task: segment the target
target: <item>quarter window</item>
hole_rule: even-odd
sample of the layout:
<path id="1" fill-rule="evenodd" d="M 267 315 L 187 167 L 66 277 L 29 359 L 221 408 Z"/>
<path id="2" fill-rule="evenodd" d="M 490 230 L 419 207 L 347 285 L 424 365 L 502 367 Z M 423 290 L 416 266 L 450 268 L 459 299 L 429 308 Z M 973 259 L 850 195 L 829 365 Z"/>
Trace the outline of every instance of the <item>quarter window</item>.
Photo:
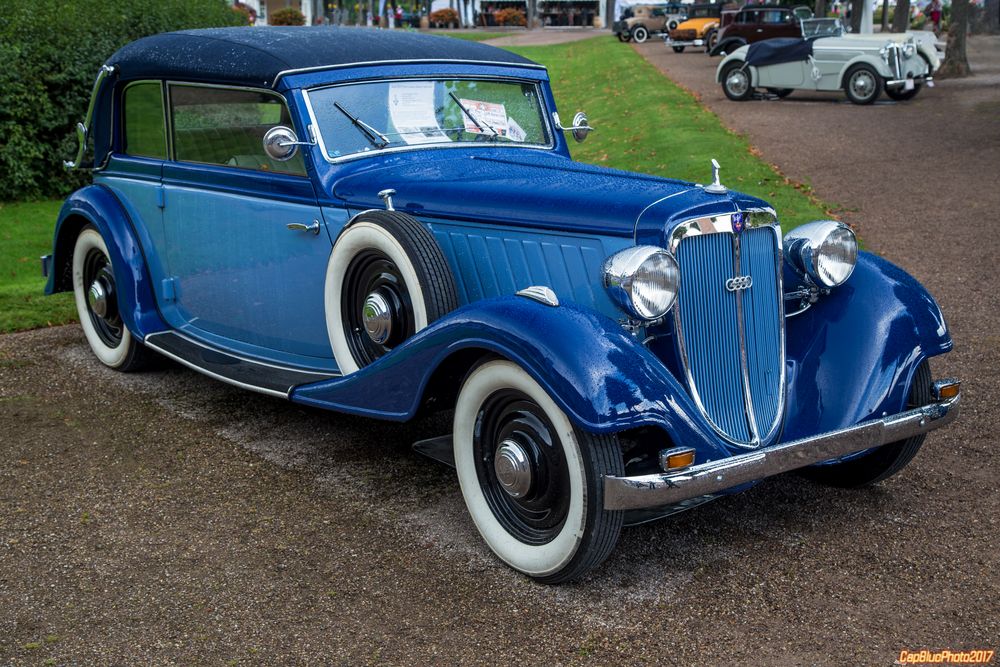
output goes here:
<path id="1" fill-rule="evenodd" d="M 262 139 L 267 130 L 278 125 L 293 126 L 285 102 L 278 96 L 263 92 L 195 86 L 171 85 L 170 98 L 175 160 L 298 175 L 306 175 L 301 151 L 290 160 L 281 162 L 269 158 L 263 150 Z"/>
<path id="2" fill-rule="evenodd" d="M 129 85 L 124 92 L 123 101 L 124 129 L 124 152 L 130 155 L 163 159 L 167 157 L 165 124 L 163 114 L 162 85 L 158 82 L 143 82 Z"/>

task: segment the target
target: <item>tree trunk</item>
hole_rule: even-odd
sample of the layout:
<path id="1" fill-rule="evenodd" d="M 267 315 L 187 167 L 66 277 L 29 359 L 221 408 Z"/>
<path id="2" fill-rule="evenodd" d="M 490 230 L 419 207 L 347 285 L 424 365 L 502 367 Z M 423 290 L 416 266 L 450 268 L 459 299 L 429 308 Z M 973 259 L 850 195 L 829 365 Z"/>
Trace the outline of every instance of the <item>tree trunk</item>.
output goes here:
<path id="1" fill-rule="evenodd" d="M 864 10 L 866 0 L 851 0 L 851 19 L 850 24 L 852 33 L 856 33 L 860 32 L 862 17 Z"/>
<path id="2" fill-rule="evenodd" d="M 536 27 L 537 5 L 536 0 L 528 0 L 526 4 L 527 13 L 526 20 L 526 26 L 530 31 Z"/>
<path id="3" fill-rule="evenodd" d="M 1000 0 L 986 0 L 984 9 L 986 18 L 985 21 L 985 32 L 993 34 L 1000 32 Z"/>
<path id="4" fill-rule="evenodd" d="M 892 26 L 892 32 L 899 33 L 908 31 L 910 21 L 910 0 L 897 0 Z"/>
<path id="5" fill-rule="evenodd" d="M 815 18 L 825 18 L 827 11 L 826 4 L 826 0 L 816 0 L 814 14 Z"/>
<path id="6" fill-rule="evenodd" d="M 882 7 L 881 28 L 881 32 L 887 32 L 888 30 L 889 1 L 890 0 L 883 0 Z"/>
<path id="7" fill-rule="evenodd" d="M 950 23 L 948 34 L 946 59 L 936 74 L 936 78 L 956 78 L 969 76 L 971 72 L 967 58 L 966 48 L 968 28 L 969 8 L 969 0 L 952 0 Z"/>

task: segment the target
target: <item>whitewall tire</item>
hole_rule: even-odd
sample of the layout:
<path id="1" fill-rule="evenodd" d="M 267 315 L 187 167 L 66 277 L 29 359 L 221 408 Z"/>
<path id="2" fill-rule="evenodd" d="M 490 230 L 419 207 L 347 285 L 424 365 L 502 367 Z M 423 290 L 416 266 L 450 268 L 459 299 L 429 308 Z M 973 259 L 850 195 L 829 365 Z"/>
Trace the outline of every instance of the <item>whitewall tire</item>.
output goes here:
<path id="1" fill-rule="evenodd" d="M 558 583 L 577 578 L 603 562 L 616 544 L 622 524 L 622 513 L 603 510 L 603 476 L 608 474 L 621 475 L 624 467 L 616 438 L 580 432 L 540 385 L 517 364 L 502 359 L 483 362 L 468 375 L 460 391 L 454 415 L 454 458 L 462 493 L 477 530 L 496 555 L 513 568 L 545 583 Z"/>
<path id="2" fill-rule="evenodd" d="M 349 374 L 371 363 L 446 313 L 458 307 L 453 279 L 445 258 L 430 232 L 420 223 L 407 215 L 390 211 L 369 211 L 344 230 L 334 245 L 327 267 L 324 294 L 327 329 L 333 354 L 341 373 Z"/>
<path id="3" fill-rule="evenodd" d="M 138 370 L 146 364 L 149 352 L 133 336 L 123 322 L 119 311 L 118 288 L 105 240 L 93 226 L 87 225 L 81 231 L 76 240 L 72 260 L 73 291 L 79 319 L 87 341 L 95 356 L 105 365 L 116 370 L 127 371 Z"/>

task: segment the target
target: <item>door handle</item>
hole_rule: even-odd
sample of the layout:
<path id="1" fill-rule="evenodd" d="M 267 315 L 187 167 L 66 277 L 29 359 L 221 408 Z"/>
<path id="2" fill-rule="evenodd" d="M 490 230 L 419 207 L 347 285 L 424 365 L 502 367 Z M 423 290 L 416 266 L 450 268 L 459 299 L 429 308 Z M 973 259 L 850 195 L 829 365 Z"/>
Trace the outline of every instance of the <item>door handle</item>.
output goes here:
<path id="1" fill-rule="evenodd" d="M 306 231 L 311 232 L 315 235 L 320 234 L 320 224 L 318 220 L 313 220 L 312 224 L 308 225 L 301 223 L 288 223 L 286 226 L 287 229 L 295 231 Z"/>

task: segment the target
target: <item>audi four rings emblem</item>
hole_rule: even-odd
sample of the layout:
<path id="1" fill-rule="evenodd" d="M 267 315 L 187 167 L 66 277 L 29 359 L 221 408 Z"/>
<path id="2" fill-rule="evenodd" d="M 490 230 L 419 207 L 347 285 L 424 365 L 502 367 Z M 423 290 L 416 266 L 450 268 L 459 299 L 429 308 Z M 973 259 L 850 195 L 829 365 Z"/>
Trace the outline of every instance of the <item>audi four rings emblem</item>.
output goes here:
<path id="1" fill-rule="evenodd" d="M 752 276 L 746 275 L 744 276 L 738 276 L 727 280 L 725 284 L 727 290 L 733 292 L 748 289 L 752 287 Z"/>

